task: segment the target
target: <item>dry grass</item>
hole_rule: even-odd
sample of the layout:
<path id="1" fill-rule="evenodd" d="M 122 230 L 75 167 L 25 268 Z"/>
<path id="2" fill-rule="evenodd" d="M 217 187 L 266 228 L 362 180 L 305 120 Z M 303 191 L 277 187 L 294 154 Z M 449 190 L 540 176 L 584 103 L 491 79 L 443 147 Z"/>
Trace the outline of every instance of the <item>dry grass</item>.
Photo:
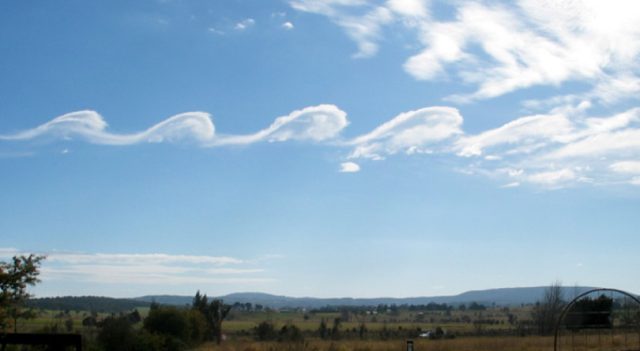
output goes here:
<path id="1" fill-rule="evenodd" d="M 219 346 L 212 344 L 206 344 L 196 350 L 201 351 L 215 350 L 228 351 L 385 351 L 389 350 L 400 351 L 406 350 L 406 341 L 402 340 L 384 341 L 358 341 L 354 340 L 340 341 L 330 341 L 314 340 L 299 344 L 270 342 L 236 341 L 230 340 Z M 553 349 L 553 338 L 547 337 L 471 337 L 449 340 L 414 340 L 414 351 L 549 351 Z"/>

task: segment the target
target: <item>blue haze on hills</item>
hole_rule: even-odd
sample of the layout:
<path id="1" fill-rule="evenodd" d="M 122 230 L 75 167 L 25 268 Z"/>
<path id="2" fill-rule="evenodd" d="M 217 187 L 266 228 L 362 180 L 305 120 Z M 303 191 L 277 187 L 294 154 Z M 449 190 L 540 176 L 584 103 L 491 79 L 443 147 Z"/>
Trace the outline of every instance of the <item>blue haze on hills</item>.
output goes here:
<path id="1" fill-rule="evenodd" d="M 316 308 L 328 306 L 375 306 L 380 304 L 415 305 L 434 303 L 445 303 L 454 305 L 475 302 L 486 305 L 501 305 L 505 306 L 535 303 L 543 297 L 546 287 L 519 287 L 515 288 L 504 288 L 468 291 L 457 295 L 447 296 L 394 298 L 383 297 L 379 298 L 324 298 L 302 297 L 291 297 L 252 292 L 235 293 L 217 297 L 223 299 L 227 304 L 240 303 L 260 304 L 267 307 L 276 308 Z M 149 295 L 136 298 L 136 300 L 147 302 L 154 301 L 161 304 L 178 305 L 184 305 L 191 304 L 193 296 L 163 295 Z M 594 288 L 581 286 L 579 287 L 563 287 L 563 294 L 566 300 Z"/>

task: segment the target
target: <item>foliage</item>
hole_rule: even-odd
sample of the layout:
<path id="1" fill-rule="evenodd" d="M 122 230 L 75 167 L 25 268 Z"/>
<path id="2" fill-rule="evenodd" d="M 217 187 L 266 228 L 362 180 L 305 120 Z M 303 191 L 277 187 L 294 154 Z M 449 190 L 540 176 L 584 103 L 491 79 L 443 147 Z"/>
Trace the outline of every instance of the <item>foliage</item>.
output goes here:
<path id="1" fill-rule="evenodd" d="M 187 318 L 185 313 L 174 307 L 160 306 L 150 310 L 149 314 L 143 323 L 146 330 L 152 333 L 174 337 L 183 340 L 187 340 L 189 333 L 189 327 Z"/>
<path id="2" fill-rule="evenodd" d="M 568 328 L 574 329 L 587 328 L 612 328 L 612 323 L 611 316 L 613 304 L 613 299 L 608 297 L 603 294 L 596 299 L 592 299 L 588 296 L 576 301 L 570 309 L 564 321 Z"/>
<path id="3" fill-rule="evenodd" d="M 208 332 L 208 325 L 204 315 L 200 312 L 192 309 L 185 311 L 189 326 L 189 339 L 192 344 L 196 344 L 207 340 Z"/>
<path id="4" fill-rule="evenodd" d="M 133 347 L 136 343 L 136 336 L 129 320 L 124 317 L 109 317 L 100 322 L 101 327 L 97 338 L 99 345 L 106 351 L 112 351 L 120 350 L 124 351 L 133 350 Z"/>
<path id="5" fill-rule="evenodd" d="M 9 325 L 8 319 L 12 320 L 15 332 L 17 325 L 18 318 L 25 318 L 32 317 L 31 313 L 22 309 L 24 302 L 31 296 L 27 291 L 27 287 L 35 285 L 39 281 L 38 277 L 40 264 L 44 257 L 31 254 L 28 256 L 14 256 L 10 263 L 0 262 L 0 329 L 5 330 Z"/>
<path id="6" fill-rule="evenodd" d="M 300 342 L 304 341 L 304 337 L 301 330 L 295 325 L 290 322 L 282 327 L 278 335 L 278 341 L 293 342 Z"/>
<path id="7" fill-rule="evenodd" d="M 203 314 L 211 332 L 210 335 L 215 336 L 217 344 L 220 344 L 222 340 L 222 323 L 229 313 L 232 307 L 224 304 L 222 300 L 216 298 L 209 303 L 206 294 L 201 296 L 199 290 L 193 299 L 192 308 Z"/>
<path id="8" fill-rule="evenodd" d="M 185 349 L 184 342 L 170 336 L 152 333 L 144 329 L 139 330 L 135 330 L 127 316 L 121 316 L 119 317 L 108 317 L 100 323 L 100 330 L 97 337 L 98 344 L 102 350 L 107 351 L 177 351 Z"/>
<path id="9" fill-rule="evenodd" d="M 90 296 L 66 296 L 62 297 L 54 297 L 30 299 L 26 302 L 26 306 L 46 310 L 73 311 L 94 311 L 102 313 L 117 313 L 126 312 L 141 307 L 148 307 L 151 303 L 137 300 Z"/>
<path id="10" fill-rule="evenodd" d="M 273 322 L 269 321 L 263 321 L 254 328 L 254 332 L 256 339 L 260 341 L 264 341 L 275 340 L 277 336 L 276 328 Z"/>

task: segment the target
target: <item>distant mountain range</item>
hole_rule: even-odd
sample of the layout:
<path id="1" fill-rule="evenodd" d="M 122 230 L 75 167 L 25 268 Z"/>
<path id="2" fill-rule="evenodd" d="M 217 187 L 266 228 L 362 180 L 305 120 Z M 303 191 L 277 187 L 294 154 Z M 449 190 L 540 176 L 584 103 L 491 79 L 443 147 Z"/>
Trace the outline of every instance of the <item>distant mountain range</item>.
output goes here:
<path id="1" fill-rule="evenodd" d="M 473 302 L 485 305 L 511 306 L 525 304 L 531 304 L 541 300 L 547 287 L 518 287 L 471 291 L 466 292 L 456 295 L 446 296 L 396 298 L 331 298 L 291 297 L 259 293 L 235 293 L 227 295 L 214 297 L 221 299 L 227 304 L 244 303 L 259 304 L 263 306 L 277 309 L 290 308 L 305 308 L 309 309 L 330 306 L 376 306 L 381 304 L 412 305 L 425 305 L 432 302 L 440 304 L 445 303 L 456 306 Z M 134 298 L 122 299 L 92 296 L 79 296 L 53 297 L 30 299 L 27 304 L 32 307 L 51 310 L 68 310 L 91 311 L 114 313 L 129 311 L 136 308 L 149 306 L 152 301 L 162 304 L 180 306 L 191 305 L 194 296 L 162 295 L 150 295 Z M 594 288 L 590 287 L 562 287 L 565 299 L 570 299 L 577 295 Z"/>
<path id="2" fill-rule="evenodd" d="M 397 298 L 327 298 L 299 297 L 291 297 L 259 293 L 235 293 L 216 297 L 224 300 L 226 304 L 243 303 L 250 303 L 278 309 L 285 308 L 318 308 L 328 306 L 376 306 L 380 304 L 412 305 L 425 305 L 431 302 L 440 304 L 444 303 L 456 305 L 474 302 L 486 305 L 499 305 L 504 306 L 534 303 L 542 298 L 547 287 L 520 287 L 516 288 L 505 288 L 471 291 L 465 292 L 457 295 L 447 296 Z M 158 295 L 150 295 L 136 298 L 134 299 L 146 303 L 154 301 L 158 303 L 178 306 L 191 304 L 194 296 Z M 564 297 L 569 298 L 594 288 L 590 287 L 563 287 Z"/>

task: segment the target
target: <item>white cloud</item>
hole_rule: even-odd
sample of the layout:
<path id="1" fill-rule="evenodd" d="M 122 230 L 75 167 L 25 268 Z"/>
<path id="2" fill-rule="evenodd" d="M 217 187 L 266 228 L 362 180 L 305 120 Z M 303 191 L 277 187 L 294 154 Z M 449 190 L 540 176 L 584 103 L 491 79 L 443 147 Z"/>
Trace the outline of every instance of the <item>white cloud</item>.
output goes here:
<path id="1" fill-rule="evenodd" d="M 354 138 L 346 143 L 355 147 L 349 156 L 352 158 L 367 158 L 377 160 L 383 159 L 387 155 L 395 154 L 402 151 L 408 153 L 429 153 L 442 142 L 457 135 L 462 133 L 460 129 L 463 120 L 457 109 L 447 107 L 429 107 L 421 109 L 402 113 L 368 133 Z"/>
<path id="2" fill-rule="evenodd" d="M 224 35 L 225 33 L 225 32 L 214 27 L 211 27 L 207 28 L 208 32 L 218 35 Z"/>
<path id="3" fill-rule="evenodd" d="M 427 5 L 425 0 L 388 0 L 387 5 L 390 9 L 399 14 L 408 17 L 419 17 L 423 18 L 428 16 L 428 12 Z"/>
<path id="4" fill-rule="evenodd" d="M 640 80 L 637 74 L 637 62 L 640 50 L 640 4 L 632 1 L 618 0 L 607 2 L 595 0 L 576 1 L 550 0 L 520 0 L 512 3 L 496 1 L 458 1 L 450 3 L 455 13 L 453 20 L 438 20 L 430 10 L 430 1 L 411 0 L 365 1 L 348 1 L 294 0 L 289 3 L 294 9 L 326 16 L 339 26 L 357 43 L 359 50 L 356 56 L 363 57 L 375 55 L 384 36 L 384 27 L 399 21 L 409 33 L 415 35 L 415 41 L 421 48 L 420 52 L 407 58 L 404 67 L 407 73 L 419 80 L 432 80 L 450 75 L 474 87 L 475 91 L 454 94 L 448 99 L 457 103 L 496 97 L 514 91 L 538 85 L 558 86 L 569 81 L 585 82 L 592 87 L 590 92 L 582 95 L 579 99 L 596 99 L 607 103 L 630 97 L 635 98 L 640 91 Z"/>
<path id="5" fill-rule="evenodd" d="M 255 25 L 255 20 L 251 18 L 247 18 L 243 20 L 239 22 L 238 21 L 234 27 L 234 29 L 235 29 L 239 31 L 243 31 Z"/>
<path id="6" fill-rule="evenodd" d="M 312 13 L 320 14 L 328 17 L 335 23 L 344 29 L 348 36 L 355 41 L 358 47 L 358 51 L 354 55 L 355 58 L 363 58 L 370 57 L 376 54 L 378 50 L 378 42 L 382 34 L 382 27 L 394 21 L 394 14 L 392 10 L 385 6 L 380 6 L 374 5 L 370 2 L 358 0 L 294 0 L 289 3 L 296 10 Z M 357 11 L 359 14 L 352 14 L 351 11 Z"/>
<path id="7" fill-rule="evenodd" d="M 66 114 L 29 130 L 0 136 L 0 141 L 13 142 L 46 138 L 62 140 L 79 139 L 97 144 L 114 145 L 127 145 L 145 142 L 172 142 L 189 141 L 203 147 L 218 147 L 228 145 L 247 145 L 263 142 L 280 142 L 291 141 L 308 142 L 344 148 L 348 159 L 382 160 L 398 153 L 409 155 L 446 155 L 466 164 L 458 167 L 466 174 L 483 174 L 510 185 L 532 184 L 549 188 L 579 184 L 637 184 L 640 172 L 640 108 L 632 108 L 622 112 L 603 116 L 591 116 L 592 103 L 586 101 L 573 105 L 559 106 L 546 113 L 518 117 L 498 127 L 473 134 L 462 131 L 463 118 L 457 108 L 438 106 L 428 107 L 401 113 L 367 133 L 350 138 L 341 138 L 341 133 L 349 124 L 346 113 L 334 105 L 320 105 L 307 107 L 277 118 L 267 127 L 254 133 L 241 135 L 217 134 L 210 116 L 203 112 L 188 112 L 171 117 L 141 132 L 126 134 L 118 134 L 110 132 L 104 119 L 94 111 L 82 111 Z M 343 162 L 340 172 L 358 172 L 361 166 L 353 162 Z M 128 257 L 109 257 L 105 260 L 126 260 Z M 91 256 L 91 261 L 99 258 L 100 254 Z M 75 256 L 64 256 L 68 260 Z M 61 255 L 52 260 L 62 259 Z"/>
<path id="8" fill-rule="evenodd" d="M 555 109 L 548 114 L 522 117 L 507 123 L 500 127 L 473 135 L 465 135 L 453 142 L 453 149 L 458 155 L 470 158 L 470 165 L 477 171 L 480 167 L 485 174 L 499 177 L 504 176 L 516 182 L 537 184 L 547 186 L 571 185 L 581 183 L 631 183 L 630 175 L 640 174 L 640 153 L 640 109 L 634 108 L 604 117 L 592 117 L 588 115 L 589 104 L 579 104 Z M 491 160 L 478 157 L 488 152 L 491 156 Z M 522 171 L 516 172 L 507 171 L 515 168 Z"/>
<path id="9" fill-rule="evenodd" d="M 557 185 L 557 184 L 574 180 L 578 177 L 573 170 L 569 169 L 562 169 L 555 171 L 549 171 L 532 174 L 527 176 L 527 180 L 533 183 L 544 185 Z"/>
<path id="10" fill-rule="evenodd" d="M 523 152 L 542 147 L 548 142 L 557 141 L 563 138 L 573 130 L 573 125 L 567 117 L 561 114 L 553 114 L 549 115 L 538 115 L 523 117 L 507 123 L 501 127 L 483 132 L 477 135 L 463 137 L 457 141 L 456 146 L 459 149 L 458 154 L 461 156 L 477 156 L 482 155 L 485 149 L 505 144 L 516 145 L 520 147 L 510 150 L 518 152 Z M 524 145 L 531 147 L 523 148 Z M 492 158 L 498 157 L 494 155 Z"/>
<path id="11" fill-rule="evenodd" d="M 289 140 L 310 141 L 318 142 L 335 138 L 348 124 L 346 113 L 334 105 L 318 105 L 291 112 L 289 115 L 279 117 L 268 127 L 253 134 L 245 135 L 223 135 L 212 141 L 211 145 L 240 145 L 249 144 L 261 141 L 280 142 Z"/>
<path id="12" fill-rule="evenodd" d="M 292 22 L 287 21 L 287 22 L 282 23 L 282 28 L 284 28 L 286 30 L 290 30 L 294 29 L 294 26 Z"/>
<path id="13" fill-rule="evenodd" d="M 465 164 L 460 170 L 466 174 L 485 175 L 506 183 L 505 187 L 512 187 L 528 184 L 552 189 L 579 184 L 615 184 L 626 183 L 635 184 L 640 173 L 640 109 L 634 108 L 607 116 L 590 116 L 591 103 L 582 102 L 575 105 L 557 107 L 545 114 L 532 115 L 517 118 L 499 127 L 474 134 L 463 133 L 462 128 L 463 119 L 457 109 L 449 107 L 429 107 L 403 113 L 382 124 L 370 132 L 345 141 L 339 145 L 351 147 L 348 158 L 355 159 L 381 160 L 400 152 L 410 155 L 415 154 L 458 155 Z"/>
<path id="14" fill-rule="evenodd" d="M 0 140 L 11 141 L 29 140 L 44 137 L 51 137 L 61 139 L 70 139 L 77 137 L 96 144 L 115 145 L 129 145 L 144 142 L 161 142 L 168 141 L 172 142 L 192 139 L 198 142 L 204 142 L 213 139 L 215 129 L 208 113 L 200 112 L 188 112 L 173 116 L 141 132 L 129 134 L 115 134 L 107 132 L 107 124 L 97 112 L 88 110 L 69 113 L 58 117 L 50 121 L 32 129 L 8 135 L 0 135 Z"/>
<path id="15" fill-rule="evenodd" d="M 614 172 L 621 173 L 636 174 L 640 174 L 640 160 L 634 160 L 632 161 L 622 161 L 611 164 L 610 167 Z"/>
<path id="16" fill-rule="evenodd" d="M 341 167 L 340 172 L 345 173 L 355 173 L 360 171 L 360 167 L 357 163 L 351 162 L 343 162 L 345 163 L 341 163 Z"/>
<path id="17" fill-rule="evenodd" d="M 136 264 L 140 265 L 159 264 L 209 264 L 214 265 L 239 264 L 243 261 L 236 258 L 221 256 L 207 256 L 185 255 L 172 255 L 159 253 L 145 254 L 112 254 L 98 253 L 90 254 L 53 252 L 47 254 L 47 261 L 60 262 L 72 264 L 103 263 L 103 264 L 116 262 L 120 264 Z"/>
<path id="18" fill-rule="evenodd" d="M 265 276 L 266 270 L 260 267 L 255 267 L 257 260 L 245 260 L 224 256 L 184 255 L 176 255 L 161 253 L 146 254 L 116 253 L 80 253 L 48 252 L 42 264 L 41 277 L 45 282 L 59 280 L 108 284 L 131 284 L 138 285 L 159 284 L 163 285 L 196 284 L 250 284 L 270 282 L 275 280 Z M 0 259 L 10 258 L 15 255 L 25 255 L 26 253 L 10 248 L 0 248 Z"/>
<path id="19" fill-rule="evenodd" d="M 88 110 L 69 113 L 54 119 L 32 129 L 11 134 L 0 135 L 0 141 L 24 141 L 42 138 L 48 138 L 56 140 L 70 140 L 76 138 L 96 144 L 109 145 L 131 145 L 146 142 L 152 143 L 169 142 L 194 142 L 201 146 L 246 145 L 263 141 L 281 141 L 294 140 L 319 142 L 334 138 L 349 124 L 345 113 L 334 105 L 317 105 L 294 111 L 286 116 L 278 117 L 269 127 L 252 134 L 244 135 L 216 135 L 214 125 L 209 114 L 204 112 L 188 112 L 173 116 L 141 132 L 126 134 L 118 134 L 107 131 L 107 122 L 97 112 Z"/>

